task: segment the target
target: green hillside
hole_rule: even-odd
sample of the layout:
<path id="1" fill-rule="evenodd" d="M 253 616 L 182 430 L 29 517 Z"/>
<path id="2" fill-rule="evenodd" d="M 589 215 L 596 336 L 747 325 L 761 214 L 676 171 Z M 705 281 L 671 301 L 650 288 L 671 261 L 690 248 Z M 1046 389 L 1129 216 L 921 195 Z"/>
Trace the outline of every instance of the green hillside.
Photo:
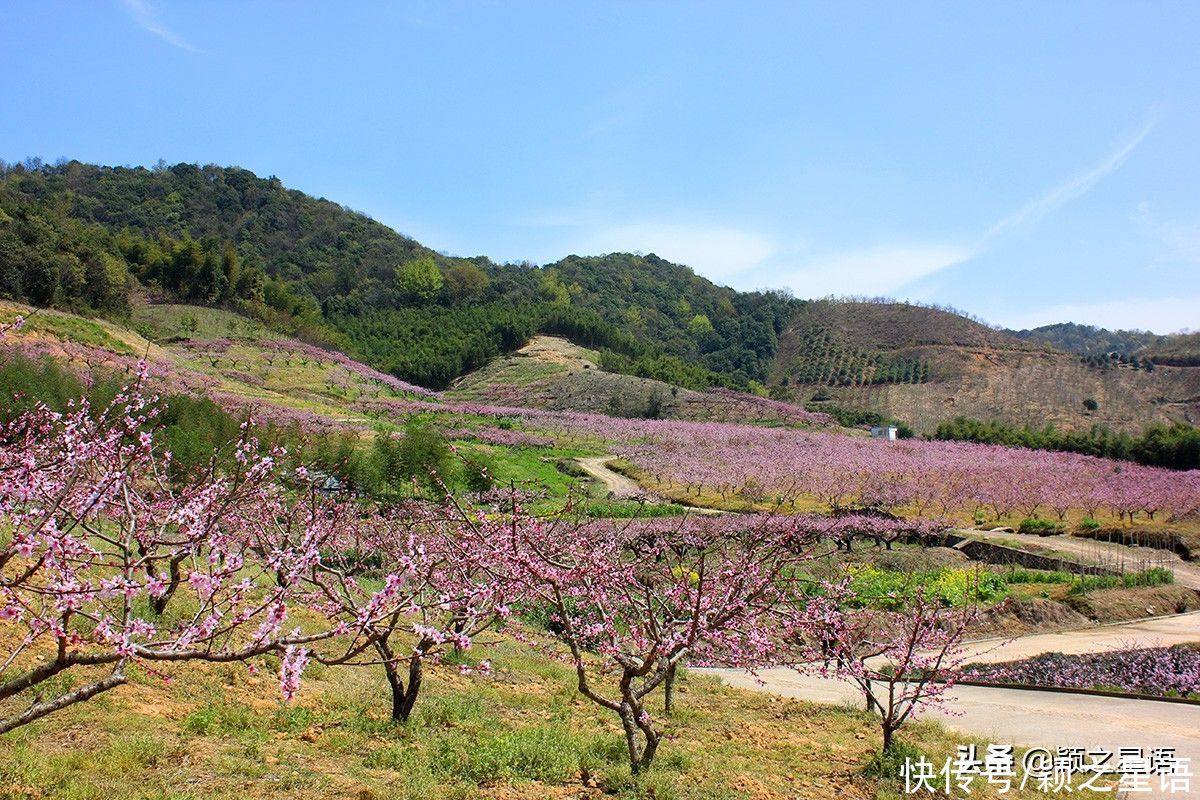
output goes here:
<path id="1" fill-rule="evenodd" d="M 771 391 L 776 398 L 798 402 L 829 399 L 846 409 L 899 418 L 925 434 L 960 416 L 1024 425 L 1088 428 L 1098 423 L 1133 432 L 1148 423 L 1200 420 L 1200 349 L 1196 335 L 1153 337 L 1066 324 L 1018 333 L 997 330 L 950 310 L 887 302 L 798 300 L 783 292 L 736 292 L 654 255 L 570 256 L 543 266 L 446 256 L 363 215 L 238 168 L 183 164 L 153 168 L 101 167 L 72 161 L 54 166 L 0 166 L 0 298 L 102 316 L 129 326 L 137 309 L 176 302 L 232 311 L 268 331 L 340 351 L 410 383 L 438 390 L 549 333 L 595 351 L 602 370 L 701 391 L 717 387 Z M 154 335 L 156 342 L 196 333 L 176 330 Z"/>
<path id="2" fill-rule="evenodd" d="M 1112 330 L 1073 323 L 1060 323 L 1027 330 L 1010 331 L 1015 337 L 1044 344 L 1089 358 L 1094 365 L 1099 357 L 1116 355 L 1131 363 L 1134 358 L 1160 364 L 1178 366 L 1200 366 L 1200 333 L 1177 333 L 1161 335 L 1143 331 Z"/>
<path id="3" fill-rule="evenodd" d="M 75 162 L 29 169 L 17 164 L 0 170 L 0 298 L 119 316 L 128 314 L 130 294 L 145 293 L 155 299 L 231 308 L 290 335 L 338 347 L 406 380 L 436 388 L 522 345 L 536 332 L 555 333 L 609 352 L 609 368 L 696 386 L 739 385 L 766 378 L 779 334 L 797 303 L 781 294 L 733 292 L 657 257 L 614 254 L 597 258 L 569 257 L 541 268 L 525 264 L 496 264 L 486 257 L 458 258 L 442 255 L 356 211 L 285 188 L 277 178 L 260 178 L 241 168 L 182 164 L 154 169 L 95 166 Z"/>
<path id="4" fill-rule="evenodd" d="M 1151 333 L 1139 331 L 1111 330 L 1088 325 L 1067 322 L 1014 331 L 1013 335 L 1022 339 L 1049 345 L 1062 350 L 1086 356 L 1092 356 L 1116 352 L 1130 354 L 1139 353 L 1159 338 Z"/>

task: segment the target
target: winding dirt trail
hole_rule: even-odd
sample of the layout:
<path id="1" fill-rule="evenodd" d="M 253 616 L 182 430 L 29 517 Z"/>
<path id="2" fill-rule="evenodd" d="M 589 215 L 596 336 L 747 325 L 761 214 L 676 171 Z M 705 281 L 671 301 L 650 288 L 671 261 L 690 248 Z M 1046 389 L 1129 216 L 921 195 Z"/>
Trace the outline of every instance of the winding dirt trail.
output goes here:
<path id="1" fill-rule="evenodd" d="M 574 460 L 591 477 L 601 482 L 615 498 L 641 498 L 650 503 L 663 503 L 668 501 L 646 489 L 629 477 L 616 472 L 607 466 L 608 462 L 614 459 L 610 456 L 595 456 L 591 457 L 579 457 Z M 716 516 L 734 512 L 688 506 L 688 515 Z"/>
<path id="2" fill-rule="evenodd" d="M 612 460 L 612 456 L 596 456 L 592 457 L 581 457 L 574 459 L 579 466 L 593 478 L 601 482 L 614 497 L 629 497 L 644 496 L 648 493 L 635 481 L 628 477 L 614 471 L 607 466 L 607 462 Z"/>

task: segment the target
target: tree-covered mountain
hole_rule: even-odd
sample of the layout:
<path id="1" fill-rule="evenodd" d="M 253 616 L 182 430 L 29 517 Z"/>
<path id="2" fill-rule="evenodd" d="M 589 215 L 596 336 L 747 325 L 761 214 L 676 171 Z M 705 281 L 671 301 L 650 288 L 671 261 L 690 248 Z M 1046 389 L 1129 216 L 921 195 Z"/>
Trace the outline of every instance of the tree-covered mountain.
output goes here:
<path id="1" fill-rule="evenodd" d="M 486 257 L 460 258 L 443 255 L 365 216 L 330 201 L 312 197 L 240 168 L 180 164 L 153 168 L 103 167 L 74 162 L 0 165 L 0 297 L 119 315 L 127 309 L 130 293 L 141 291 L 187 302 L 230 307 L 296 335 L 340 347 L 408 380 L 438 388 L 499 354 L 517 348 L 539 331 L 561 334 L 604 351 L 607 367 L 688 385 L 744 385 L 765 379 L 781 332 L 798 302 L 780 293 L 735 293 L 655 256 L 620 254 L 589 258 L 571 257 L 545 267 L 495 263 Z"/>
<path id="2" fill-rule="evenodd" d="M 1106 356 L 1116 356 L 1123 361 L 1138 361 L 1173 366 L 1200 366 L 1200 333 L 1176 333 L 1161 335 L 1145 331 L 1112 330 L 1074 323 L 1059 323 L 1031 329 L 1009 332 L 1020 338 L 1052 346 L 1061 350 L 1082 355 L 1094 364 Z"/>
<path id="3" fill-rule="evenodd" d="M 1131 355 L 1137 354 L 1163 337 L 1143 331 L 1112 330 L 1089 325 L 1067 322 L 1010 332 L 1015 336 L 1029 341 L 1050 345 L 1061 350 L 1087 356 L 1094 356 L 1116 352 Z"/>
<path id="4" fill-rule="evenodd" d="M 1013 334 L 989 328 L 957 312 L 898 303 L 800 301 L 783 292 L 735 292 L 656 256 L 619 253 L 590 257 L 571 256 L 544 266 L 447 256 L 335 202 L 306 195 L 243 169 L 213 166 L 103 167 L 75 163 L 0 165 L 0 297 L 120 318 L 135 297 L 229 308 L 289 335 L 339 349 L 410 382 L 438 389 L 544 332 L 600 351 L 604 368 L 691 388 L 768 386 L 776 396 L 801 402 L 828 398 L 844 408 L 904 419 L 926 434 L 955 415 L 1039 426 L 1051 421 L 1068 430 L 1102 421 L 1122 429 L 1152 421 L 1193 420 L 1197 406 L 1193 366 L 1200 365 L 1200 335 L 1165 337 L 1064 325 Z M 1128 355 L 1094 364 L 1060 350 Z M 1098 401 L 1099 411 L 1083 407 L 1088 399 Z"/>

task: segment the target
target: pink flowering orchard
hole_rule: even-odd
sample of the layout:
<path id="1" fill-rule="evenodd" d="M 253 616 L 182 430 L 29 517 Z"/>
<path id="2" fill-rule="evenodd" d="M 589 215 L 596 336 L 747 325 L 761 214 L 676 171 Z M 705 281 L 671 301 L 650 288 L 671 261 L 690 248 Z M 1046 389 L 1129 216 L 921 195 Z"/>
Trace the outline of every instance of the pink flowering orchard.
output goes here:
<path id="1" fill-rule="evenodd" d="M 252 551 L 294 602 L 319 615 L 336 635 L 303 652 L 304 659 L 330 666 L 379 665 L 391 690 L 391 718 L 406 722 L 420 693 L 426 662 L 439 660 L 448 648 L 467 650 L 473 638 L 492 625 L 501 606 L 500 585 L 461 553 L 458 519 L 436 506 L 411 503 L 396 508 L 380 508 L 348 498 L 326 498 L 310 487 L 298 491 L 272 486 L 240 523 Z"/>
<path id="2" fill-rule="evenodd" d="M 789 570 L 812 558 L 815 538 L 794 523 L 767 519 L 733 533 L 726 525 L 705 520 L 656 520 L 647 524 L 602 522 L 579 524 L 529 519 L 518 525 L 519 507 L 510 523 L 474 525 L 469 549 L 483 558 L 487 569 L 502 577 L 524 610 L 544 609 L 549 615 L 547 633 L 567 648 L 581 695 L 619 717 L 626 741 L 630 769 L 636 774 L 651 766 L 662 737 L 648 706 L 649 695 L 668 684 L 681 663 L 718 663 L 748 667 L 770 663 L 776 656 L 779 632 L 786 628 L 780 614 L 791 587 Z"/>
<path id="3" fill-rule="evenodd" d="M 122 390 L 107 408 L 95 412 L 82 400 L 64 414 L 38 409 L 0 429 L 0 524 L 9 533 L 0 553 L 0 617 L 19 627 L 18 641 L 0 664 L 0 701 L 28 692 L 36 698 L 27 708 L 0 719 L 2 733 L 127 682 L 129 665 L 137 662 L 238 661 L 328 637 L 330 632 L 305 633 L 289 626 L 284 588 L 263 589 L 263 567 L 249 552 L 246 542 L 226 525 L 233 509 L 270 475 L 274 456 L 258 452 L 252 436 L 236 444 L 237 468 L 232 476 L 210 476 L 203 484 L 172 488 L 166 478 L 167 454 L 156 454 L 153 437 L 154 399 L 143 394 L 141 380 Z M 60 692 L 51 680 L 64 673 L 80 673 L 78 688 Z"/>
<path id="4" fill-rule="evenodd" d="M 849 680 L 863 693 L 867 710 L 878 713 L 884 752 L 893 748 L 895 732 L 924 709 L 941 705 L 966 662 L 966 650 L 961 646 L 977 611 L 972 608 L 946 608 L 935 598 L 919 587 L 902 609 L 890 612 L 869 607 L 855 610 L 840 609 L 832 605 L 849 597 L 845 584 L 826 586 L 831 600 L 823 600 L 827 612 L 810 616 L 820 621 L 797 638 L 808 641 L 796 670 Z"/>
<path id="5" fill-rule="evenodd" d="M 82 401 L 63 415 L 42 408 L 18 418 L 0 432 L 0 525 L 12 533 L 0 551 L 0 618 L 25 631 L 0 665 L 0 702 L 29 692 L 38 698 L 24 710 L 0 719 L 1 733 L 126 683 L 132 663 L 193 661 L 245 661 L 271 652 L 281 656 L 281 689 L 286 700 L 295 696 L 306 664 L 380 664 L 392 688 L 392 717 L 406 721 L 418 694 L 424 662 L 449 647 L 468 648 L 472 636 L 492 624 L 499 594 L 451 545 L 457 523 L 438 511 L 417 506 L 384 511 L 346 499 L 327 499 L 300 481 L 275 481 L 274 455 L 259 452 L 248 423 L 234 449 L 234 467 L 225 474 L 208 474 L 202 483 L 175 488 L 165 478 L 169 455 L 156 452 L 153 434 L 155 398 L 144 395 L 138 381 L 98 413 Z M 52 678 L 80 672 L 80 687 L 55 693 Z M 411 649 L 393 644 L 396 632 L 417 637 Z"/>

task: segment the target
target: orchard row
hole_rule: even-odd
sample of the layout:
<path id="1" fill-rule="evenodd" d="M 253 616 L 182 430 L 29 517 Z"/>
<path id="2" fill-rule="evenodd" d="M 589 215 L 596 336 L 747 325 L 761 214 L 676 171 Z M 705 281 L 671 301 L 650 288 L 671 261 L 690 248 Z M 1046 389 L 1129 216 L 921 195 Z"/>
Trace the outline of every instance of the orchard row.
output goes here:
<path id="1" fill-rule="evenodd" d="M 829 549 L 830 532 L 806 517 L 581 522 L 527 515 L 514 492 L 481 498 L 473 508 L 447 497 L 443 503 L 381 507 L 316 491 L 303 468 L 281 475 L 278 453 L 260 450 L 249 422 L 232 448 L 231 468 L 185 485 L 168 481 L 170 455 L 155 447 L 155 401 L 135 381 L 102 410 L 80 401 L 64 414 L 36 408 L 0 429 L 0 527 L 8 533 L 0 550 L 0 610 L 6 651 L 0 654 L 0 734 L 122 685 L 136 664 L 155 673 L 174 662 L 253 662 L 275 655 L 284 698 L 296 696 L 307 664 L 379 668 L 391 688 L 391 716 L 403 723 L 417 700 L 426 665 L 452 650 L 466 650 L 481 631 L 495 627 L 574 666 L 579 693 L 620 718 L 633 772 L 649 767 L 662 738 L 647 704 L 652 692 L 668 692 L 679 664 L 716 663 L 747 667 L 788 662 L 862 681 L 868 693 L 880 686 L 866 659 L 882 654 L 906 666 L 898 674 L 953 678 L 951 651 L 965 627 L 944 624 L 947 611 L 923 601 L 903 613 L 879 612 L 868 619 L 847 601 L 847 584 L 804 580 L 804 564 Z M 938 697 L 942 683 L 917 694 L 896 693 L 881 710 L 886 743 L 911 708 Z M 930 646 L 942 655 L 928 664 Z"/>

